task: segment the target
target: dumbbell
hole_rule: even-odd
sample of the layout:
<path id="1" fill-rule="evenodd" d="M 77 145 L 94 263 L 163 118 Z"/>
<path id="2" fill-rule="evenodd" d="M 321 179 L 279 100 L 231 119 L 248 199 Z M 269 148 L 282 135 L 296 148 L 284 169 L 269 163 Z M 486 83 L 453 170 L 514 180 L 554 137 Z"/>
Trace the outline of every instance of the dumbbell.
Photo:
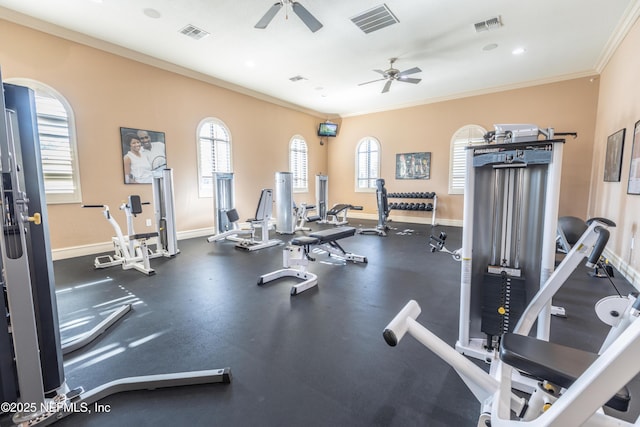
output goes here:
<path id="1" fill-rule="evenodd" d="M 432 203 L 427 203 L 426 208 L 427 211 L 431 211 L 433 210 L 433 206 Z"/>

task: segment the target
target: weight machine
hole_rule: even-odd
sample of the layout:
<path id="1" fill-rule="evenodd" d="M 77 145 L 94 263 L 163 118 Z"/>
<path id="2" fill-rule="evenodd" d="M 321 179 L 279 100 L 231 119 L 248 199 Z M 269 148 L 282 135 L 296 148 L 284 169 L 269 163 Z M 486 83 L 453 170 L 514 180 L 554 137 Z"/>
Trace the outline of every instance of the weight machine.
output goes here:
<path id="1" fill-rule="evenodd" d="M 478 426 L 514 426 L 522 425 L 549 426 L 584 425 L 595 426 L 631 426 L 640 424 L 640 417 L 633 423 L 626 422 L 602 410 L 604 405 L 622 412 L 627 410 L 630 398 L 626 386 L 640 371 L 637 361 L 640 354 L 640 301 L 633 297 L 607 297 L 595 305 L 598 316 L 612 328 L 597 354 L 575 349 L 530 336 L 530 331 L 542 312 L 551 304 L 551 300 L 570 275 L 585 258 L 587 267 L 594 267 L 607 243 L 612 222 L 600 217 L 589 221 L 589 227 L 562 262 L 533 297 L 511 333 L 504 333 L 488 373 L 459 353 L 415 320 L 421 311 L 417 301 L 410 301 L 385 328 L 383 335 L 388 345 L 395 346 L 407 332 L 454 368 L 481 404 Z M 514 393 L 513 389 L 527 391 L 528 395 Z M 530 389 L 524 390 L 519 384 L 529 383 Z"/>
<path id="2" fill-rule="evenodd" d="M 385 180 L 379 177 L 376 181 L 376 196 L 378 215 L 378 225 L 374 228 L 357 230 L 359 234 L 376 234 L 380 236 L 386 236 L 389 229 L 387 222 L 390 211 L 388 202 L 387 191 L 385 187 Z"/>
<path id="3" fill-rule="evenodd" d="M 179 253 L 177 245 L 177 233 L 175 225 L 175 213 L 173 193 L 173 176 L 171 168 L 154 171 L 152 185 L 156 231 L 149 233 L 138 233 L 134 232 L 133 218 L 142 213 L 142 205 L 148 205 L 148 202 L 142 202 L 139 195 L 130 195 L 127 203 L 123 203 L 119 208 L 125 212 L 127 227 L 127 236 L 124 236 L 120 227 L 111 213 L 108 205 L 83 205 L 84 208 L 103 208 L 103 214 L 114 230 L 116 235 L 112 239 L 115 254 L 98 256 L 94 261 L 95 268 L 105 268 L 119 265 L 125 270 L 134 269 L 151 276 L 156 272 L 150 265 L 150 259 L 161 257 L 173 257 Z M 155 245 L 154 251 L 149 247 L 150 241 Z"/>
<path id="4" fill-rule="evenodd" d="M 317 213 L 320 218 L 318 223 L 327 223 L 328 198 L 328 176 L 324 175 L 316 175 L 316 203 Z"/>
<path id="5" fill-rule="evenodd" d="M 262 249 L 281 244 L 283 241 L 276 239 L 269 239 L 269 232 L 273 201 L 272 189 L 262 189 L 254 218 L 248 219 L 250 225 L 250 229 L 240 229 L 236 222 L 240 219 L 235 209 L 231 209 L 226 212 L 230 225 L 230 229 L 221 233 L 208 237 L 207 241 L 211 243 L 224 240 L 236 241 L 236 248 L 251 251 Z M 255 237 L 256 229 L 260 229 L 260 239 Z"/>
<path id="6" fill-rule="evenodd" d="M 112 394 L 128 391 L 220 382 L 229 383 L 231 379 L 230 368 L 126 378 L 108 383 L 88 391 L 78 388 L 71 391 L 65 381 L 49 235 L 48 222 L 40 155 L 34 95 L 29 88 L 3 84 L 4 96 L 0 96 L 0 170 L 3 179 L 0 185 L 3 233 L 0 239 L 0 250 L 2 257 L 2 276 L 5 292 L 0 292 L 0 306 L 6 311 L 0 318 L 0 401 L 17 404 L 12 406 L 21 409 L 14 414 L 12 420 L 16 425 L 45 426 L 71 414 L 75 408 L 82 408 Z"/>
<path id="7" fill-rule="evenodd" d="M 293 174 L 290 172 L 275 172 L 275 188 L 276 210 L 276 232 L 279 234 L 293 234 L 296 230 L 294 214 L 293 187 Z"/>
<path id="8" fill-rule="evenodd" d="M 556 133 L 553 128 L 541 129 L 534 125 L 519 125 L 495 125 L 495 130 L 485 135 L 488 145 L 472 146 L 467 149 L 467 171 L 465 181 L 462 248 L 455 251 L 445 250 L 446 233 L 430 237 L 431 251 L 444 250 L 461 262 L 461 285 L 459 334 L 455 349 L 463 354 L 484 360 L 490 359 L 501 335 L 512 330 L 531 298 L 546 281 L 554 270 L 560 180 L 564 139 L 554 139 L 560 135 L 578 136 L 574 133 Z M 539 338 L 548 340 L 551 309 L 550 305 L 541 312 L 537 332 Z"/>

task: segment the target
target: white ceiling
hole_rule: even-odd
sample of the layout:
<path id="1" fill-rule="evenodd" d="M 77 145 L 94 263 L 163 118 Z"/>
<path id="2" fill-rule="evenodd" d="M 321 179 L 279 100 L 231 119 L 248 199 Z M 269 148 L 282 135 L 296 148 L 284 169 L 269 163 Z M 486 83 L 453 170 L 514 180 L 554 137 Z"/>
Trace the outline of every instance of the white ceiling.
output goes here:
<path id="1" fill-rule="evenodd" d="M 640 0 L 299 0 L 301 4 L 324 25 L 313 34 L 287 5 L 275 17 L 266 29 L 255 29 L 255 25 L 276 0 L 0 0 L 0 17 L 111 50 L 120 48 L 97 42 L 93 38 L 143 54 L 129 53 L 130 57 L 170 68 L 177 65 L 203 78 L 232 87 L 238 86 L 329 117 L 336 115 L 344 116 L 391 109 L 502 89 L 595 74 L 600 71 L 614 48 L 638 17 Z M 366 35 L 351 21 L 352 17 L 385 3 L 400 22 Z M 358 85 L 381 77 L 374 69 L 387 70 L 390 57 L 398 57 L 394 67 L 402 71 L 417 66 L 423 71 L 410 76 L 423 79 L 419 84 L 394 81 L 388 93 L 381 93 L 385 81 Z M 473 24 L 500 16 L 503 25 L 498 29 L 477 33 Z M 212 34 L 197 41 L 179 33 L 189 23 Z M 526 49 L 523 55 L 511 54 L 517 46 Z M 488 44 L 498 44 L 494 50 L 482 50 Z M 290 77 L 301 76 L 302 80 L 291 82 Z"/>

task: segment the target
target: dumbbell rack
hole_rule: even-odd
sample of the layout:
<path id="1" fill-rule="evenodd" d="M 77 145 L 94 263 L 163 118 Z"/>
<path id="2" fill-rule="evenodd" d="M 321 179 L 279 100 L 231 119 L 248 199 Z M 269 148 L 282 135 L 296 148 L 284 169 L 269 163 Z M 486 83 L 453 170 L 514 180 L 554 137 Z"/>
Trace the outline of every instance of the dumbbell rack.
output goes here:
<path id="1" fill-rule="evenodd" d="M 393 210 L 419 211 L 428 212 L 432 212 L 432 226 L 436 225 L 437 196 L 435 192 L 409 192 L 395 193 L 391 192 L 386 196 L 390 199 L 413 199 L 432 200 L 432 202 L 424 203 L 426 202 L 398 202 L 400 203 L 393 202 L 389 204 L 389 208 Z"/>

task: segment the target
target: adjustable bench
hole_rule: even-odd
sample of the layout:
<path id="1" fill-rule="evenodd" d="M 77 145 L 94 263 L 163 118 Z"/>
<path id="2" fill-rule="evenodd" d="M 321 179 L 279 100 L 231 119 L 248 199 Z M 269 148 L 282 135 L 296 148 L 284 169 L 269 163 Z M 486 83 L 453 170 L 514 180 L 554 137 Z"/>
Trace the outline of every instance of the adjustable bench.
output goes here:
<path id="1" fill-rule="evenodd" d="M 347 218 L 347 214 L 349 209 L 356 210 L 363 210 L 363 206 L 356 206 L 349 204 L 335 204 L 330 210 L 326 212 L 327 220 L 323 222 L 339 226 L 348 224 Z M 330 216 L 333 219 L 329 219 Z"/>
<path id="2" fill-rule="evenodd" d="M 310 254 L 310 247 L 314 246 L 318 247 L 327 252 L 329 256 L 334 255 L 347 261 L 367 263 L 366 257 L 347 252 L 339 245 L 338 240 L 355 235 L 356 229 L 353 227 L 338 227 L 336 228 L 317 231 L 312 233 L 307 236 L 294 237 L 283 251 L 283 269 L 282 269 L 260 276 L 257 284 L 260 286 L 271 281 L 284 277 L 296 277 L 304 281 L 295 285 L 291 288 L 291 296 L 295 295 L 317 285 L 317 275 L 307 271 L 308 262 L 316 260 Z"/>

